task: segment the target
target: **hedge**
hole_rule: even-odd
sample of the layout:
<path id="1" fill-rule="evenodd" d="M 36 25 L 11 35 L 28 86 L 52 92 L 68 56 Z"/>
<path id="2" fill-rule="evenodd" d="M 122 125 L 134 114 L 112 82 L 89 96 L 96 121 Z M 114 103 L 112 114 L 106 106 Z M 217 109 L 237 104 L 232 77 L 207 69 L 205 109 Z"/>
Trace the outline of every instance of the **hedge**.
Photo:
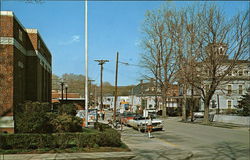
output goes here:
<path id="1" fill-rule="evenodd" d="M 107 124 L 99 123 L 100 122 L 95 122 L 94 124 L 94 128 L 98 130 L 99 131 L 105 131 L 103 130 L 109 129 L 112 127 Z"/>
<path id="2" fill-rule="evenodd" d="M 77 148 L 92 147 L 100 146 L 107 147 L 117 147 L 121 146 L 121 137 L 119 133 L 115 130 L 113 129 L 106 129 L 106 130 L 102 132 L 90 133 L 79 132 L 73 133 L 64 133 L 42 134 L 27 134 L 29 133 L 21 134 L 0 134 L 0 149 L 32 149 L 53 148 L 64 148 L 79 147 Z"/>

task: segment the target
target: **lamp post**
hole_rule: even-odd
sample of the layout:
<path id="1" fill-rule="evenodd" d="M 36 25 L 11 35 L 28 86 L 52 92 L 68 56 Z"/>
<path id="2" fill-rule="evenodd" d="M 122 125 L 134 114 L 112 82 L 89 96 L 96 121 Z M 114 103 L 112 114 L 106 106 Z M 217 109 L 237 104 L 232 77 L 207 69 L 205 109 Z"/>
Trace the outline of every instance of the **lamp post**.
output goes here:
<path id="1" fill-rule="evenodd" d="M 88 127 L 88 15 L 87 15 L 88 13 L 87 0 L 85 0 L 85 16 L 84 18 L 85 22 L 84 20 L 85 30 L 85 116 L 86 122 L 85 126 Z"/>
<path id="2" fill-rule="evenodd" d="M 65 87 L 66 95 L 66 101 L 67 99 L 67 92 L 68 94 L 67 89 L 68 91 L 68 85 L 66 83 Z"/>
<path id="3" fill-rule="evenodd" d="M 63 78 L 60 83 L 61 87 L 61 98 L 63 102 L 63 87 L 65 83 L 64 84 Z"/>

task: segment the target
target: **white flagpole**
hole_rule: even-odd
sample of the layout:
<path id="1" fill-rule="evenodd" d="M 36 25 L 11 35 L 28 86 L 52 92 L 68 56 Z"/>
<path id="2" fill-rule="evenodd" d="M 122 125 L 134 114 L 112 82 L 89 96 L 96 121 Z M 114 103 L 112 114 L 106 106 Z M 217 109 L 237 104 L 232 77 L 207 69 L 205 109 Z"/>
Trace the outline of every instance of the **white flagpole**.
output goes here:
<path id="1" fill-rule="evenodd" d="M 85 115 L 86 127 L 88 127 L 88 30 L 87 26 L 88 24 L 87 25 L 88 21 L 87 12 L 88 14 L 87 7 L 87 0 L 85 0 L 85 111 L 86 111 Z"/>

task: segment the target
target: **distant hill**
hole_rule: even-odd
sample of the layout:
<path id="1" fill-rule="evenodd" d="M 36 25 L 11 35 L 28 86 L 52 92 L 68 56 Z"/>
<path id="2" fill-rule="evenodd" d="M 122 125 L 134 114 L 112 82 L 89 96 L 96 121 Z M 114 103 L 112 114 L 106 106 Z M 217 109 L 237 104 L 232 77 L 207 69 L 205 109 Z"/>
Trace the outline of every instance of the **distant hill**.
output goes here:
<path id="1" fill-rule="evenodd" d="M 60 77 L 54 74 L 52 76 L 52 90 L 61 90 L 61 86 L 60 84 L 62 77 L 64 81 L 68 86 L 68 93 L 79 93 L 83 98 L 85 91 L 85 77 L 84 75 L 70 74 L 64 74 Z M 109 96 L 114 95 L 115 87 L 108 82 L 103 82 L 103 95 L 106 96 L 111 95 Z M 131 93 L 131 89 L 136 86 L 135 85 L 132 85 L 128 86 L 118 86 L 118 95 L 121 96 L 127 96 Z M 98 86 L 94 84 L 90 85 L 89 83 L 89 90 L 92 95 L 94 95 L 95 89 L 96 87 L 96 95 L 99 96 L 100 94 L 100 86 Z"/>

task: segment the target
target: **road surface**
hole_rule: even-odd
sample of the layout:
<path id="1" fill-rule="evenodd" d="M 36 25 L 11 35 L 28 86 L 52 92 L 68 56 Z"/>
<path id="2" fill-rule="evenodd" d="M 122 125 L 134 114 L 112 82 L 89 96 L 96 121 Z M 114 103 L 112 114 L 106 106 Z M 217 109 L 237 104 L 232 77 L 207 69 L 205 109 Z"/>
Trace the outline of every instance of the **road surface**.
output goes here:
<path id="1" fill-rule="evenodd" d="M 155 137 L 150 140 L 144 139 L 147 135 L 131 128 L 125 127 L 122 133 L 122 138 L 136 154 L 140 154 L 139 155 L 138 159 L 158 159 L 155 157 L 164 158 L 162 155 L 166 156 L 168 154 L 174 153 L 170 159 L 181 159 L 183 158 L 177 158 L 178 156 L 176 152 L 179 148 L 180 154 L 185 154 L 184 157 L 189 155 L 190 151 L 192 153 L 192 157 L 188 159 L 201 160 L 250 160 L 249 138 L 250 136 L 249 132 L 249 128 L 239 127 L 229 128 L 225 128 L 209 126 L 204 125 L 187 123 L 179 122 L 180 118 L 176 117 L 174 118 L 168 117 L 170 118 L 164 119 L 164 131 L 156 131 L 151 134 Z M 110 112 L 107 117 L 108 119 L 112 113 Z M 165 145 L 165 151 L 163 150 Z M 147 152 L 144 155 L 143 152 Z M 173 158 L 175 155 L 177 157 Z M 159 152 L 158 154 L 157 149 Z"/>

